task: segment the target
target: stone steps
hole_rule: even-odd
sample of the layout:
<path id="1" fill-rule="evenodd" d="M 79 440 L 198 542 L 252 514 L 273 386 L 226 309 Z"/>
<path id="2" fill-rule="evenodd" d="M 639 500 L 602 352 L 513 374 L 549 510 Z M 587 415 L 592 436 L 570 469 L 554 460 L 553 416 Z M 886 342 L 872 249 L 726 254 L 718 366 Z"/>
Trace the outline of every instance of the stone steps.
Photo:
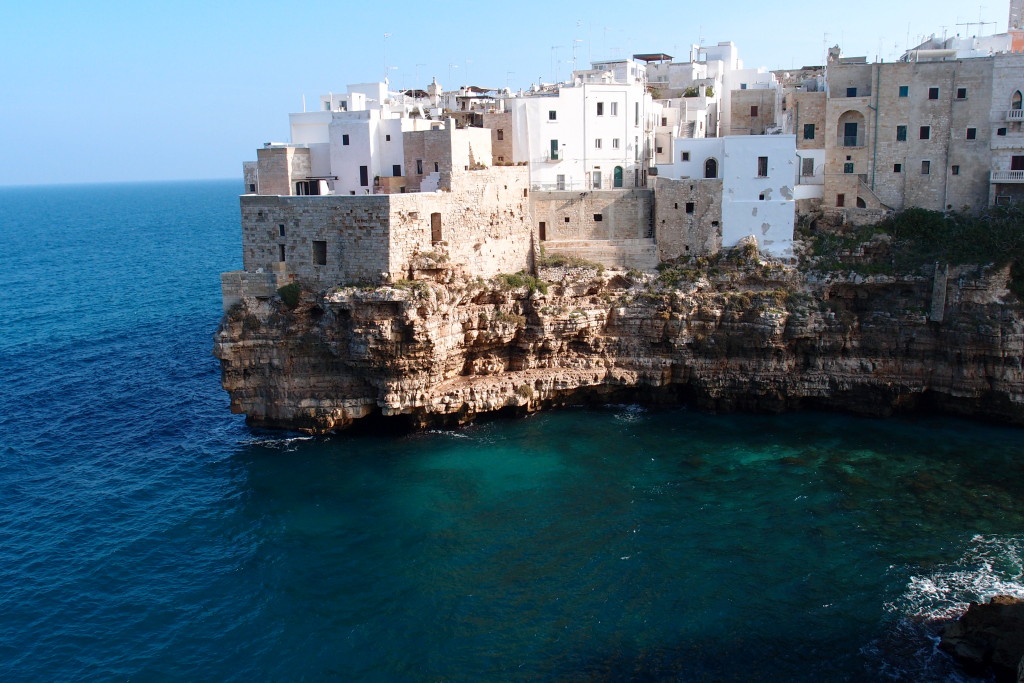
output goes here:
<path id="1" fill-rule="evenodd" d="M 542 242 L 547 255 L 559 255 L 572 256 L 600 263 L 610 268 L 632 268 L 640 270 L 654 271 L 659 263 L 657 247 L 654 239 L 650 238 L 635 239 L 593 240 L 560 240 Z"/>

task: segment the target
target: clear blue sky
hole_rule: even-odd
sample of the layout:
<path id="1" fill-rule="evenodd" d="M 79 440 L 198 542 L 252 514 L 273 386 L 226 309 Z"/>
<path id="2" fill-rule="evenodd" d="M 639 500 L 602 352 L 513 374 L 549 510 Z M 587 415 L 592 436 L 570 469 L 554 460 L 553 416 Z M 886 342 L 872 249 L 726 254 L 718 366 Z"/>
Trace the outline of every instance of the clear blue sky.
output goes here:
<path id="1" fill-rule="evenodd" d="M 826 0 L 735 0 L 731 3 L 679 0 L 673 3 L 635 4 L 597 0 L 586 2 L 449 2 L 249 1 L 39 2 L 7 3 L 0 26 L 0 185 L 241 177 L 241 161 L 255 158 L 255 148 L 265 142 L 287 140 L 287 112 L 300 111 L 303 93 L 314 107 L 318 94 L 343 90 L 346 84 L 381 79 L 385 66 L 385 42 L 394 87 L 424 86 L 435 75 L 445 88 L 470 83 L 487 87 L 525 87 L 540 77 L 550 81 L 555 60 L 562 61 L 561 76 L 568 75 L 575 40 L 577 62 L 643 52 L 666 52 L 685 59 L 690 43 L 734 41 L 747 67 L 783 68 L 821 63 L 825 44 L 841 44 L 845 54 L 892 59 L 922 35 L 967 32 L 958 22 L 992 21 L 984 33 L 1005 31 L 1009 0 L 986 0 L 982 5 L 956 0 L 867 0 L 841 4 Z M 638 8 L 651 8 L 646 18 Z"/>

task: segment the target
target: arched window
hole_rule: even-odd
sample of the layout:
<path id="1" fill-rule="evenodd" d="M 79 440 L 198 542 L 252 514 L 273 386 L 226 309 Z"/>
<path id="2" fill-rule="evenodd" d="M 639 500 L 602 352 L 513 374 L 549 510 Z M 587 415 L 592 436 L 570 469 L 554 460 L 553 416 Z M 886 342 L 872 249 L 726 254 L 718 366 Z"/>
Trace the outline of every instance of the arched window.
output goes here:
<path id="1" fill-rule="evenodd" d="M 858 196 L 856 199 L 856 207 L 859 208 L 867 208 L 866 202 L 863 198 Z"/>
<path id="2" fill-rule="evenodd" d="M 716 159 L 712 158 L 708 158 L 705 162 L 704 169 L 704 178 L 718 178 L 718 163 Z"/>
<path id="3" fill-rule="evenodd" d="M 1018 90 L 1012 95 L 1011 100 L 1011 109 L 1016 110 L 1022 110 L 1022 93 Z"/>

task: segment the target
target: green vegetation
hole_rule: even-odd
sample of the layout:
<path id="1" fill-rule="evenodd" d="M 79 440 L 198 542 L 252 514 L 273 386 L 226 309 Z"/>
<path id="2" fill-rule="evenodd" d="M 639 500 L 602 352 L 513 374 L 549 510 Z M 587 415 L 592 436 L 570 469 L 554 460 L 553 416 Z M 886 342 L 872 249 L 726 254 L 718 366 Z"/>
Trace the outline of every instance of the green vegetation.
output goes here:
<path id="1" fill-rule="evenodd" d="M 503 288 L 512 289 L 527 288 L 532 295 L 536 290 L 545 295 L 548 293 L 548 284 L 524 271 L 520 271 L 513 274 L 498 274 L 496 278 Z"/>
<path id="2" fill-rule="evenodd" d="M 417 298 L 425 298 L 429 293 L 429 286 L 426 282 L 418 280 L 401 279 L 394 282 L 392 286 L 398 289 L 409 291 Z"/>
<path id="3" fill-rule="evenodd" d="M 277 294 L 285 305 L 290 309 L 294 309 L 298 304 L 300 300 L 302 289 L 300 285 L 294 282 L 285 285 L 277 289 Z"/>
<path id="4" fill-rule="evenodd" d="M 517 387 L 515 391 L 517 395 L 523 398 L 528 400 L 532 399 L 534 395 L 534 391 L 532 387 L 528 384 L 524 384 Z"/>
<path id="5" fill-rule="evenodd" d="M 538 260 L 538 267 L 545 268 L 556 268 L 560 267 L 577 268 L 586 268 L 595 270 L 602 275 L 606 267 L 602 264 L 579 257 L 559 254 L 547 255 L 542 245 L 540 256 Z"/>
<path id="6" fill-rule="evenodd" d="M 699 92 L 697 86 L 689 86 L 684 89 L 683 97 L 686 98 L 697 97 Z"/>
<path id="7" fill-rule="evenodd" d="M 906 274 L 918 272 L 922 267 L 936 263 L 1011 266 L 1011 288 L 1020 298 L 1024 291 L 1024 206 L 1013 205 L 992 207 L 985 213 L 978 215 L 956 212 L 941 212 L 915 208 L 905 210 L 879 223 L 839 233 L 823 232 L 804 236 L 811 242 L 812 262 L 806 266 L 817 271 L 847 270 L 865 274 Z M 854 256 L 853 251 L 868 245 L 863 256 Z"/>

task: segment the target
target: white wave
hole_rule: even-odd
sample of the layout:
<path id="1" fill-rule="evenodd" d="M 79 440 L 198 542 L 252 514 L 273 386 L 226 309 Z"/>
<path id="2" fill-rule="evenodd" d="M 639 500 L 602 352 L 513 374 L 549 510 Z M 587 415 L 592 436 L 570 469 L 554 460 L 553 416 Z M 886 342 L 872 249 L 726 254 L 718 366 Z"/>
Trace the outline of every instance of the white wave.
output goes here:
<path id="1" fill-rule="evenodd" d="M 311 436 L 297 436 L 293 437 L 269 438 L 261 438 L 255 437 L 251 439 L 242 441 L 242 444 L 248 446 L 254 446 L 283 451 L 292 451 L 297 450 L 299 443 L 312 440 L 317 437 Z"/>
<path id="2" fill-rule="evenodd" d="M 897 601 L 885 605 L 888 611 L 926 619 L 943 619 L 957 616 L 966 610 L 970 602 L 986 602 L 993 596 L 1003 594 L 1024 598 L 1024 537 L 987 536 L 976 535 L 961 558 L 948 565 L 944 565 L 929 573 L 911 577 L 904 593 Z"/>

